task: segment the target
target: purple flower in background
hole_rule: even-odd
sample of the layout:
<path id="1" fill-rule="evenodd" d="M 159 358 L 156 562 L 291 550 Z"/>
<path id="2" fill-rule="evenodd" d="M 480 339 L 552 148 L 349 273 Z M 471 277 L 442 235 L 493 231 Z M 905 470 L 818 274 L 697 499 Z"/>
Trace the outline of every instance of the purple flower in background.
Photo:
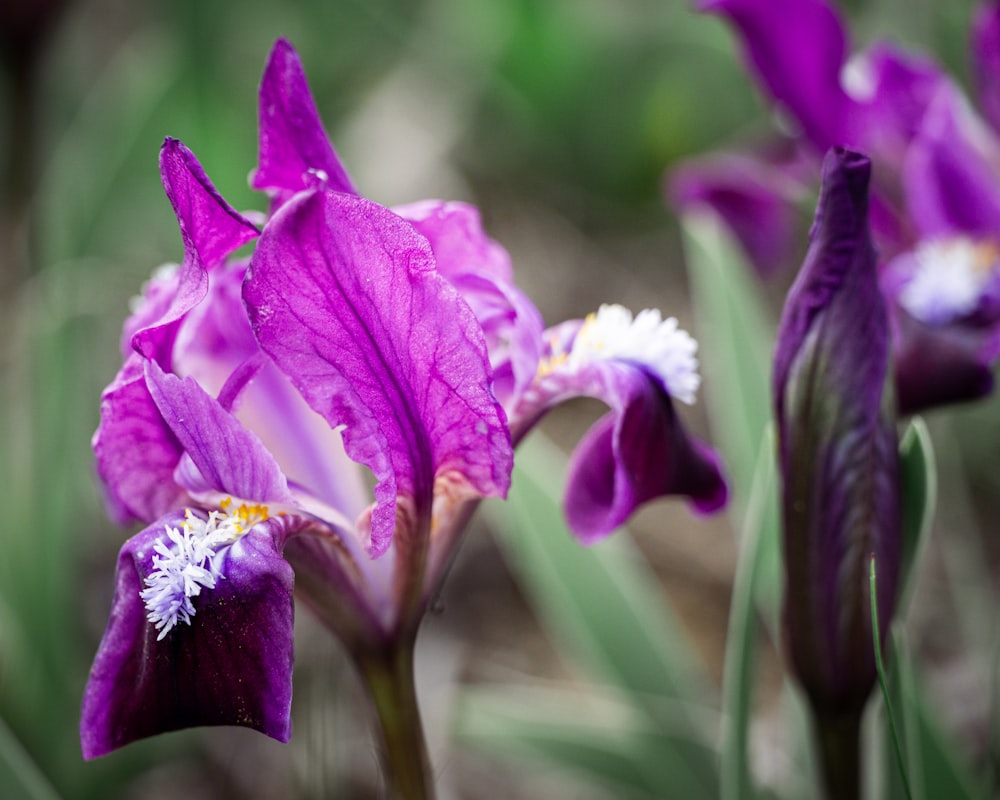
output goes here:
<path id="1" fill-rule="evenodd" d="M 1000 106 L 1000 27 L 995 4 L 983 9 L 976 21 L 972 47 L 983 109 L 989 124 L 975 114 L 952 79 L 931 60 L 880 42 L 850 57 L 847 35 L 835 9 L 822 0 L 702 0 L 698 8 L 724 17 L 738 34 L 751 72 L 798 133 L 793 142 L 785 146 L 817 163 L 830 145 L 844 145 L 869 154 L 874 164 L 870 219 L 879 253 L 881 286 L 890 303 L 897 397 L 900 413 L 914 413 L 934 406 L 981 397 L 993 390 L 992 366 L 1000 354 L 1000 313 L 996 299 L 1000 273 L 1000 140 L 996 123 Z M 728 221 L 762 275 L 773 272 L 789 249 L 791 204 L 803 199 L 801 162 L 780 163 L 745 155 L 760 166 L 734 171 L 718 169 L 715 159 L 681 168 L 671 195 L 680 208 L 707 204 Z M 736 208 L 743 214 L 738 224 L 731 223 Z"/>
<path id="2" fill-rule="evenodd" d="M 262 229 L 227 205 L 184 145 L 168 139 L 161 152 L 161 175 L 184 241 L 184 261 L 156 272 L 123 328 L 123 367 L 104 394 L 94 450 L 110 513 L 120 523 L 140 521 L 146 526 L 120 550 L 112 612 L 85 691 L 81 729 L 84 756 L 91 759 L 144 736 L 195 725 L 240 724 L 285 741 L 290 737 L 293 590 L 345 644 L 363 671 L 379 658 L 406 665 L 392 654 L 412 646 L 420 620 L 454 554 L 461 532 L 480 498 L 507 494 L 515 445 L 554 404 L 581 394 L 605 400 L 612 411 L 596 424 L 575 453 L 566 497 L 569 523 L 582 542 L 594 541 L 624 522 L 637 505 L 664 494 L 685 494 L 700 511 L 716 510 L 727 496 L 718 458 L 710 448 L 684 433 L 672 401 L 692 402 L 698 384 L 694 340 L 657 312 L 605 307 L 590 318 L 545 330 L 535 306 L 514 285 L 509 255 L 483 232 L 477 211 L 467 204 L 425 201 L 391 210 L 358 195 L 323 130 L 296 53 L 280 40 L 268 60 L 260 91 L 260 160 L 251 182 L 272 199 Z M 256 238 L 249 262 L 232 254 Z"/>
<path id="3" fill-rule="evenodd" d="M 878 287 L 875 254 L 868 234 L 867 207 L 870 161 L 856 152 L 831 150 L 824 164 L 822 189 L 807 258 L 787 298 L 779 329 L 774 372 L 774 392 L 778 437 L 786 585 L 784 600 L 786 647 L 791 669 L 806 692 L 818 724 L 829 785 L 855 782 L 854 789 L 834 796 L 856 795 L 857 733 L 861 713 L 876 678 L 872 639 L 868 559 L 876 557 L 879 628 L 884 637 L 894 613 L 901 555 L 900 484 L 895 405 L 889 372 L 890 338 L 885 301 Z M 850 750 L 827 754 L 829 736 L 851 736 Z"/>

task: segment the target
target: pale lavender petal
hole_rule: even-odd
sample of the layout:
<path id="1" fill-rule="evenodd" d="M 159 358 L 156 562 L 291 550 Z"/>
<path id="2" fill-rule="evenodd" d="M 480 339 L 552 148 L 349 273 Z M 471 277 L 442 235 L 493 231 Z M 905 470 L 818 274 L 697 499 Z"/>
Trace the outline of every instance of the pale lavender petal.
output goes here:
<path id="1" fill-rule="evenodd" d="M 485 234 L 478 209 L 466 203 L 450 201 L 427 200 L 411 204 L 395 207 L 391 210 L 411 222 L 430 242 L 438 271 L 450 280 L 464 273 L 474 273 L 496 281 L 513 282 L 513 273 L 510 256 L 502 246 Z"/>
<path id="2" fill-rule="evenodd" d="M 371 469 L 378 481 L 372 523 L 372 552 L 379 555 L 387 548 L 395 526 L 397 497 L 414 499 L 418 515 L 429 513 L 435 478 L 444 473 L 459 475 L 480 495 L 503 495 L 508 487 L 512 456 L 505 418 L 490 389 L 490 374 L 483 335 L 469 307 L 436 271 L 428 242 L 400 217 L 367 200 L 333 192 L 309 192 L 288 203 L 267 225 L 254 255 L 244 291 L 251 322 L 261 344 L 316 411 L 334 426 L 342 425 L 346 453 Z"/>
<path id="3" fill-rule="evenodd" d="M 822 151 L 831 145 L 851 141 L 850 120 L 855 104 L 841 87 L 841 74 L 847 50 L 845 32 L 837 15 L 829 5 L 821 0 L 699 0 L 698 9 L 724 16 L 732 23 L 741 37 L 748 61 L 772 97 L 788 110 L 817 149 Z"/>
<path id="4" fill-rule="evenodd" d="M 223 576 L 214 587 L 193 598 L 196 611 L 190 625 L 178 624 L 159 642 L 156 628 L 146 619 L 147 610 L 140 595 L 153 566 L 154 543 L 166 541 L 165 526 L 181 526 L 184 516 L 175 513 L 136 535 L 124 545 L 119 555 L 114 600 L 108 625 L 94 661 L 84 695 L 80 730 L 83 757 L 91 760 L 138 739 L 188 727 L 206 725 L 239 725 L 253 728 L 280 741 L 289 741 L 293 651 L 293 575 L 264 524 L 258 525 L 224 553 Z"/>
<path id="5" fill-rule="evenodd" d="M 259 154 L 258 167 L 252 177 L 251 186 L 256 189 L 268 191 L 273 198 L 275 210 L 292 196 L 310 185 L 309 172 L 315 173 L 332 189 L 352 194 L 356 192 L 325 131 L 309 89 L 301 62 L 296 52 L 286 40 L 279 39 L 272 50 L 261 81 L 259 104 Z"/>
<path id="6" fill-rule="evenodd" d="M 536 373 L 542 346 L 543 321 L 534 304 L 514 285 L 510 257 L 504 248 L 486 235 L 482 228 L 478 210 L 464 203 L 429 200 L 392 209 L 410 222 L 430 243 L 438 271 L 454 286 L 469 305 L 483 329 L 494 375 L 496 393 L 505 407 L 510 407 L 527 388 Z"/>
<path id="7" fill-rule="evenodd" d="M 249 431 L 191 378 L 181 379 L 174 375 L 165 373 L 152 361 L 146 364 L 147 386 L 161 414 L 209 486 L 218 491 L 239 498 L 264 503 L 293 503 L 285 478 L 277 464 L 256 435 Z"/>

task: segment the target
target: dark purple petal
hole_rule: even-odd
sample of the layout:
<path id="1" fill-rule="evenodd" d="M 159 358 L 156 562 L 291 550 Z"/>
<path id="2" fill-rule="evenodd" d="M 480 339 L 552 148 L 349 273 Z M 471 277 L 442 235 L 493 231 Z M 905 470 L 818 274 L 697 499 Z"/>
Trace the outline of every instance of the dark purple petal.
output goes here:
<path id="1" fill-rule="evenodd" d="M 995 237 L 1000 228 L 1000 150 L 983 125 L 953 87 L 947 86 L 938 92 L 925 116 L 919 133 L 908 151 L 902 177 L 908 210 L 920 234 L 924 237 L 949 235 L 957 232 Z"/>
<path id="2" fill-rule="evenodd" d="M 165 373 L 152 361 L 146 364 L 146 380 L 151 394 L 161 414 L 209 486 L 215 490 L 239 498 L 262 503 L 291 503 L 292 499 L 284 476 L 274 459 L 255 434 L 249 431 L 191 378 L 181 379 L 174 375 Z"/>
<path id="3" fill-rule="evenodd" d="M 580 385 L 589 387 L 587 393 L 608 403 L 613 411 L 595 424 L 577 446 L 571 459 L 564 508 L 570 528 L 581 542 L 588 544 L 599 540 L 624 523 L 637 507 L 650 500 L 667 495 L 685 495 L 700 512 L 714 512 L 726 504 L 727 490 L 718 457 L 710 448 L 688 436 L 676 415 L 672 401 L 657 380 L 632 364 L 613 364 L 594 365 L 578 378 Z"/>
<path id="4" fill-rule="evenodd" d="M 822 192 L 806 261 L 788 296 L 778 335 L 774 384 L 779 440 L 786 575 L 785 618 L 790 659 L 815 708 L 836 714 L 860 710 L 874 683 L 868 579 L 869 555 L 877 559 L 880 627 L 884 636 L 894 612 L 900 555 L 899 473 L 894 400 L 888 378 L 889 336 L 885 302 L 879 290 L 875 255 L 868 231 L 867 208 L 870 162 L 866 157 L 836 149 L 825 160 Z"/>
<path id="5" fill-rule="evenodd" d="M 378 481 L 372 523 L 372 552 L 379 555 L 387 548 L 395 526 L 397 497 L 415 499 L 418 515 L 429 513 L 435 478 L 444 473 L 458 474 L 480 495 L 504 495 L 509 484 L 512 455 L 504 413 L 493 397 L 483 334 L 468 306 L 436 271 L 428 243 L 406 221 L 368 200 L 334 192 L 310 192 L 288 203 L 268 224 L 254 254 L 244 291 L 251 322 L 262 346 L 312 406 L 332 426 L 344 425 L 343 438 L 348 456 L 371 469 Z"/>
<path id="6" fill-rule="evenodd" d="M 977 10 L 973 23 L 971 41 L 973 60 L 973 75 L 978 92 L 979 104 L 984 115 L 996 132 L 1000 133 L 1000 5 L 994 1 L 985 3 Z"/>
<path id="7" fill-rule="evenodd" d="M 273 198 L 275 210 L 297 192 L 311 186 L 309 173 L 313 172 L 332 189 L 352 194 L 356 192 L 325 131 L 309 89 L 301 62 L 296 52 L 286 40 L 279 39 L 272 50 L 261 81 L 259 104 L 259 163 L 251 182 L 252 188 L 268 191 Z"/>
<path id="8" fill-rule="evenodd" d="M 149 523 L 176 507 L 185 494 L 174 478 L 174 471 L 182 455 L 180 442 L 164 422 L 147 388 L 143 373 L 143 358 L 133 353 L 115 380 L 104 392 L 101 399 L 101 421 L 92 441 L 98 474 L 103 484 L 109 514 L 118 523 L 124 525 L 136 520 Z"/>
<path id="9" fill-rule="evenodd" d="M 690 162 L 674 170 L 670 177 L 669 193 L 672 204 L 684 212 L 706 207 L 717 214 L 739 240 L 759 275 L 767 278 L 789 264 L 797 244 L 797 203 L 804 194 L 805 186 L 799 179 L 802 165 L 789 163 L 770 163 L 762 158 L 736 154 L 724 154 Z"/>
<path id="10" fill-rule="evenodd" d="M 725 16 L 733 25 L 742 38 L 748 60 L 771 96 L 790 112 L 814 146 L 821 151 L 832 145 L 851 141 L 850 120 L 855 105 L 841 87 L 841 75 L 847 47 L 844 30 L 834 10 L 822 0 L 699 0 L 698 9 Z"/>
<path id="11" fill-rule="evenodd" d="M 992 366 L 997 354 L 997 331 L 992 327 L 984 327 L 960 322 L 941 326 L 931 326 L 913 318 L 901 309 L 897 309 L 894 367 L 898 410 L 900 415 L 916 414 L 939 406 L 982 398 L 992 393 L 995 381 Z"/>
<path id="12" fill-rule="evenodd" d="M 153 570 L 153 544 L 165 540 L 165 525 L 181 526 L 183 515 L 173 514 L 136 535 L 123 546 L 119 556 L 114 600 L 109 622 L 92 667 L 83 702 L 81 733 L 83 757 L 90 760 L 138 739 L 188 727 L 206 725 L 238 725 L 250 727 L 285 743 L 290 737 L 290 709 L 292 692 L 293 572 L 279 554 L 265 523 L 258 525 L 226 551 L 223 575 L 214 588 L 194 598 L 196 612 L 189 625 L 179 624 L 158 642 L 156 629 L 146 618 L 146 608 L 140 595 L 146 578 Z"/>

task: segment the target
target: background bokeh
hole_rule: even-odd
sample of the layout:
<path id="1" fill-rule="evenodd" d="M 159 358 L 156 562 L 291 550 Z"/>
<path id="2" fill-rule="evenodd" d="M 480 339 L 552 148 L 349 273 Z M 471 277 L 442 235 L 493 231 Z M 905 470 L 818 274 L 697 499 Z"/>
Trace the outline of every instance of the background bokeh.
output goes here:
<path id="1" fill-rule="evenodd" d="M 774 123 L 743 71 L 729 34 L 717 20 L 693 14 L 681 0 L 325 0 L 160 3 L 111 0 L 0 0 L 0 155 L 0 691 L 0 781 L 33 798 L 252 798 L 377 796 L 378 781 L 364 703 L 336 645 L 299 614 L 294 740 L 284 747 L 242 729 L 171 734 L 84 765 L 76 737 L 79 697 L 108 612 L 116 550 L 128 535 L 105 520 L 88 444 L 97 423 L 100 392 L 119 366 L 118 335 L 130 299 L 156 266 L 181 257 L 181 241 L 158 179 L 157 152 L 164 135 L 180 138 L 196 153 L 223 195 L 241 210 L 264 205 L 246 184 L 256 156 L 256 88 L 273 39 L 288 37 L 302 56 L 321 114 L 356 184 L 366 196 L 386 205 L 434 196 L 479 204 L 488 230 L 512 252 L 519 280 L 550 323 L 586 314 L 602 301 L 661 308 L 699 336 L 690 306 L 676 220 L 663 203 L 663 173 L 681 158 L 764 136 Z M 573 683 L 574 666 L 545 633 L 484 526 L 476 523 L 420 643 L 419 681 L 442 784 L 453 797 L 602 797 L 602 790 L 537 765 L 525 775 L 479 748 L 452 742 L 453 713 L 461 686 L 506 680 Z M 995 643 L 997 459 L 1000 411 L 995 400 L 932 419 L 944 487 L 938 521 L 914 609 L 913 647 L 928 654 L 955 725 L 975 758 L 985 759 L 983 680 Z M 678 503 L 658 502 L 640 514 L 633 529 L 711 682 L 719 683 L 736 546 L 727 519 L 696 520 Z M 964 80 L 969 1 L 855 0 L 842 4 L 862 38 L 879 33 L 933 52 Z M 583 402 L 546 423 L 549 435 L 568 446 L 597 409 Z M 767 727 L 767 688 L 780 682 L 773 646 L 765 647 L 760 747 L 781 747 Z M 698 408 L 683 412 L 693 428 L 708 436 L 708 423 Z M 787 275 L 766 290 L 777 310 Z M 933 543 L 948 536 L 961 542 L 942 555 Z M 705 393 L 712 393 L 712 364 L 705 364 Z M 780 753 L 762 758 L 780 772 Z"/>

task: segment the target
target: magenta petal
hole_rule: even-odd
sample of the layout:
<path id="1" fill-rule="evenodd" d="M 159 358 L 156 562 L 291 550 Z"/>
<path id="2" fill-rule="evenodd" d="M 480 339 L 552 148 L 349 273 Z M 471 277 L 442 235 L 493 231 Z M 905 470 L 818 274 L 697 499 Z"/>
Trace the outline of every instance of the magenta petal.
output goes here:
<path id="1" fill-rule="evenodd" d="M 275 44 L 266 66 L 260 87 L 259 110 L 259 163 L 250 183 L 254 189 L 269 191 L 275 202 L 275 210 L 295 193 L 307 188 L 310 171 L 321 173 L 329 188 L 352 194 L 356 192 L 324 129 L 309 89 L 301 62 L 296 52 L 286 40 L 280 38 Z"/>
<path id="2" fill-rule="evenodd" d="M 821 0 L 700 0 L 698 9 L 726 16 L 741 35 L 747 56 L 758 76 L 773 97 L 787 109 L 800 124 L 805 134 L 819 150 L 851 140 L 848 124 L 854 104 L 842 89 L 840 80 L 847 47 L 842 24 L 831 7 Z"/>
<path id="3" fill-rule="evenodd" d="M 602 538 L 624 523 L 639 505 L 656 498 L 669 495 L 686 495 L 700 512 L 713 512 L 724 506 L 728 495 L 718 456 L 704 444 L 689 437 L 677 417 L 671 400 L 658 381 L 633 365 L 624 363 L 592 366 L 579 379 L 580 384 L 589 386 L 588 394 L 599 397 L 611 406 L 612 412 L 596 423 L 578 445 L 571 460 L 564 506 L 570 528 L 581 542 L 589 544 Z"/>
<path id="4" fill-rule="evenodd" d="M 267 225 L 255 252 L 243 293 L 258 340 L 313 408 L 333 426 L 344 425 L 343 438 L 348 456 L 371 469 L 378 481 L 372 523 L 372 551 L 378 555 L 386 550 L 395 526 L 397 496 L 415 500 L 419 514 L 428 514 L 435 478 L 447 472 L 460 476 L 480 495 L 504 495 L 509 484 L 512 455 L 506 420 L 490 389 L 490 374 L 483 334 L 468 306 L 435 270 L 428 242 L 400 217 L 363 198 L 332 192 L 309 192 L 288 203 Z"/>
<path id="5" fill-rule="evenodd" d="M 239 498 L 264 503 L 291 503 L 292 499 L 285 478 L 277 464 L 254 433 L 249 431 L 191 378 L 181 379 L 174 375 L 165 373 L 152 361 L 146 364 L 147 386 L 161 414 L 209 486 L 218 491 Z"/>
<path id="6" fill-rule="evenodd" d="M 94 662 L 84 696 L 81 723 L 81 741 L 84 759 L 95 758 L 141 738 L 188 727 L 207 725 L 239 725 L 253 728 L 284 743 L 290 738 L 290 711 L 292 691 L 293 575 L 290 567 L 280 556 L 264 524 L 252 530 L 224 553 L 223 579 L 194 599 L 196 611 L 190 626 L 180 623 L 159 642 L 139 593 L 152 569 L 153 543 L 164 540 L 165 525 L 180 526 L 184 518 L 177 513 L 156 523 L 127 541 L 119 554 L 114 601 L 109 622 Z"/>
<path id="7" fill-rule="evenodd" d="M 973 75 L 978 91 L 979 103 L 983 113 L 996 132 L 1000 133 L 1000 6 L 995 1 L 981 4 L 974 19 L 971 40 L 974 71 Z"/>
<path id="8" fill-rule="evenodd" d="M 170 352 L 177 325 L 170 325 L 181 318 L 205 297 L 209 287 L 207 271 L 221 263 L 226 256 L 257 236 L 256 228 L 229 206 L 216 190 L 193 154 L 179 141 L 167 138 L 161 150 L 160 169 L 165 191 L 175 211 L 184 243 L 185 255 L 172 301 L 158 320 L 137 331 L 133 339 L 133 346 L 149 358 L 154 358 L 165 368 L 170 368 Z"/>
<path id="9" fill-rule="evenodd" d="M 672 204 L 685 211 L 706 207 L 718 215 L 732 231 L 746 252 L 759 275 L 767 278 L 790 264 L 797 242 L 798 202 L 804 193 L 805 186 L 800 178 L 804 166 L 787 157 L 782 161 L 772 158 L 735 154 L 724 154 L 684 164 L 671 173 L 669 191 Z"/>
<path id="10" fill-rule="evenodd" d="M 1000 190 L 998 186 L 1000 151 L 986 133 L 986 128 L 967 106 L 954 87 L 948 86 L 939 91 L 926 113 L 920 132 L 909 149 L 902 177 L 909 210 L 921 235 L 926 237 L 951 234 L 957 232 L 994 237 L 1000 228 Z"/>

